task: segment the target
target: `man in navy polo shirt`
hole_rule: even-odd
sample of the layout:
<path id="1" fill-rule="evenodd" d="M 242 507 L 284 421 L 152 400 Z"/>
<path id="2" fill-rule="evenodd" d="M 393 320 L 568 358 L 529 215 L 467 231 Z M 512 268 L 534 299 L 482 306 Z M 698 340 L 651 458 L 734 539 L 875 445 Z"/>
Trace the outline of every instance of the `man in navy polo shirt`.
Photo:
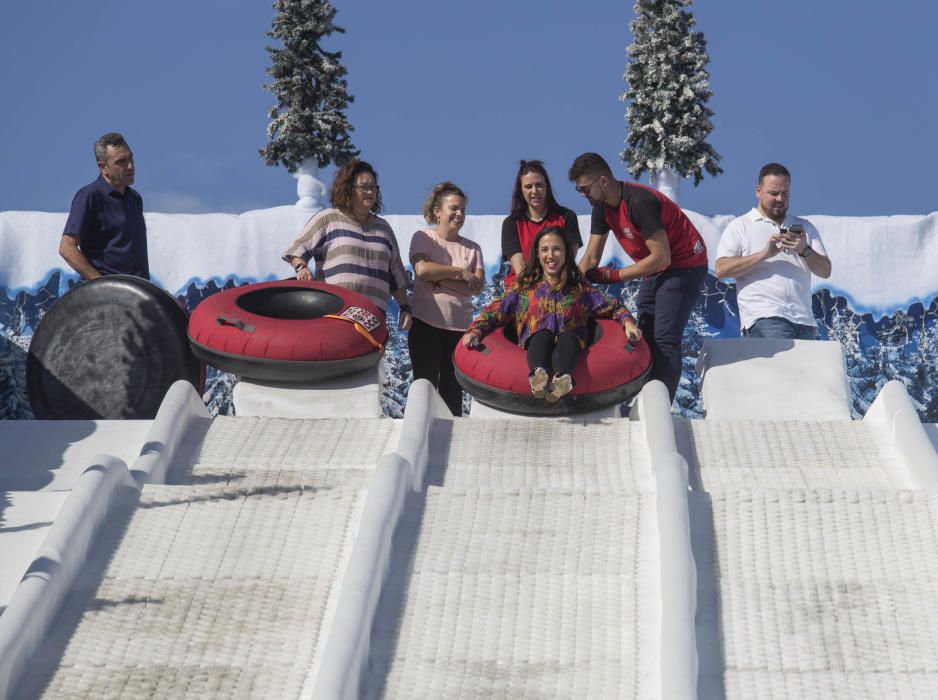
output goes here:
<path id="1" fill-rule="evenodd" d="M 93 147 L 100 173 L 96 181 L 84 187 L 75 195 L 61 240 L 59 252 L 68 264 L 86 280 L 110 274 L 127 274 L 149 279 L 148 253 L 142 199 L 139 193 L 130 187 L 134 182 L 135 172 L 133 154 L 121 134 L 110 132 L 98 139 Z"/>
<path id="2" fill-rule="evenodd" d="M 593 283 L 611 284 L 637 279 L 642 280 L 637 297 L 638 324 L 651 349 L 653 364 L 650 377 L 663 382 L 674 401 L 682 372 L 682 340 L 685 327 L 701 292 L 701 287 L 707 273 L 707 249 L 699 232 L 676 204 L 657 190 L 639 184 L 616 180 L 607 162 L 597 153 L 585 153 L 576 158 L 568 174 L 576 189 L 593 207 L 590 239 L 578 266 Z M 598 267 L 610 229 L 635 264 L 622 268 Z"/>

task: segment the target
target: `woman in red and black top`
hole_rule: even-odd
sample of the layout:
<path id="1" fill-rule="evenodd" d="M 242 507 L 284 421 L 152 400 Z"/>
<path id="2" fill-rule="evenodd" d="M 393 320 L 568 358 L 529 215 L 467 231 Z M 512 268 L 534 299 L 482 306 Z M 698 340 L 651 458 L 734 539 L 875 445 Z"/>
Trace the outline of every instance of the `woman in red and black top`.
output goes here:
<path id="1" fill-rule="evenodd" d="M 510 215 L 504 220 L 502 228 L 502 256 L 511 266 L 505 278 L 505 289 L 507 290 L 530 256 L 534 239 L 542 229 L 552 226 L 562 228 L 566 245 L 574 257 L 582 244 L 576 213 L 558 204 L 554 197 L 549 178 L 542 162 L 538 160 L 526 161 L 521 159 L 513 190 Z"/>

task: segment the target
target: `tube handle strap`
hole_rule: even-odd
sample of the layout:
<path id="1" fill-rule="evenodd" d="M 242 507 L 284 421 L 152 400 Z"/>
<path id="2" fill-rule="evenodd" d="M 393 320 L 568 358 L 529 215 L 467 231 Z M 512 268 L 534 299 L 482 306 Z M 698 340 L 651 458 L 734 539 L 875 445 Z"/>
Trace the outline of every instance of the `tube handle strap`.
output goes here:
<path id="1" fill-rule="evenodd" d="M 384 351 L 384 346 L 376 340 L 364 326 L 354 319 L 347 316 L 332 314 L 325 314 L 322 318 L 330 318 L 345 321 L 351 323 L 356 331 L 361 335 L 376 349 L 383 354 Z"/>
<path id="2" fill-rule="evenodd" d="M 216 319 L 216 323 L 220 325 L 225 325 L 232 326 L 242 331 L 250 333 L 256 330 L 254 326 L 245 323 L 239 318 L 220 315 Z"/>

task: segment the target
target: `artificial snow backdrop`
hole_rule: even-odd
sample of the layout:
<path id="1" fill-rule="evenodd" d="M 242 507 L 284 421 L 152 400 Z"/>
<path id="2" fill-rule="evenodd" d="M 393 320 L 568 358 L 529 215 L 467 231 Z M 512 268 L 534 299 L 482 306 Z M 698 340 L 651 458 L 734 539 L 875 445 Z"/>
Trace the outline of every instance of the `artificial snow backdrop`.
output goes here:
<path id="1" fill-rule="evenodd" d="M 839 341 L 844 350 L 854 416 L 863 415 L 881 385 L 893 378 L 905 383 L 923 421 L 938 421 L 938 212 L 927 216 L 851 217 L 807 216 L 819 229 L 834 266 L 829 280 L 814 279 L 814 307 L 822 337 Z M 146 214 L 152 281 L 175 295 L 191 310 L 205 297 L 232 285 L 286 278 L 292 270 L 279 258 L 310 215 L 292 205 L 240 214 Z M 25 391 L 25 357 L 31 336 L 47 309 L 78 280 L 56 254 L 67 214 L 0 211 L 0 351 L 0 419 L 32 418 Z M 702 342 L 709 337 L 731 338 L 739 336 L 734 285 L 719 282 L 711 275 L 685 334 L 684 372 L 675 410 L 686 416 L 702 415 L 698 379 L 693 367 Z M 469 216 L 461 233 L 482 245 L 489 284 L 477 301 L 479 305 L 501 292 L 500 253 L 501 216 Z M 411 373 L 404 334 L 395 331 L 386 355 L 385 413 L 400 417 Z M 229 413 L 233 376 L 211 370 L 204 398 L 213 414 Z M 706 217 L 687 211 L 705 239 L 712 258 L 722 231 L 734 216 Z M 396 232 L 405 261 L 412 233 L 426 226 L 421 216 L 385 216 Z M 610 235 L 604 262 L 630 263 Z M 631 306 L 637 285 L 610 288 Z M 397 307 L 390 303 L 388 325 L 396 328 Z M 579 218 L 584 239 L 589 232 L 589 216 Z"/>

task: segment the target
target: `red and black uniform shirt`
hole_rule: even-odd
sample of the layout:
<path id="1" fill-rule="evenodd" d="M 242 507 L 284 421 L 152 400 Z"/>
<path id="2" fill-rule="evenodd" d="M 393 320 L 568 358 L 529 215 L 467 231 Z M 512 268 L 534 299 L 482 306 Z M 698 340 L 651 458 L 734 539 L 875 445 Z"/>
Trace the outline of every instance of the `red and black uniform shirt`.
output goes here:
<path id="1" fill-rule="evenodd" d="M 601 203 L 593 207 L 591 223 L 591 235 L 602 235 L 612 231 L 622 248 L 633 260 L 637 261 L 651 255 L 644 239 L 661 229 L 665 231 L 670 249 L 671 261 L 669 268 L 693 268 L 707 265 L 707 252 L 705 243 L 696 228 L 676 204 L 658 191 L 640 184 L 622 182 L 622 198 L 617 208 Z"/>
<path id="2" fill-rule="evenodd" d="M 578 249 L 583 246 L 576 214 L 567 208 L 562 207 L 549 213 L 544 219 L 536 222 L 525 216 L 519 219 L 512 216 L 505 217 L 502 227 L 502 255 L 503 259 L 510 262 L 511 257 L 518 253 L 522 254 L 525 261 L 529 259 L 533 242 L 538 233 L 544 228 L 551 226 L 556 226 L 563 229 L 566 246 Z M 507 290 L 516 275 L 510 267 L 505 279 L 505 289 Z"/>

